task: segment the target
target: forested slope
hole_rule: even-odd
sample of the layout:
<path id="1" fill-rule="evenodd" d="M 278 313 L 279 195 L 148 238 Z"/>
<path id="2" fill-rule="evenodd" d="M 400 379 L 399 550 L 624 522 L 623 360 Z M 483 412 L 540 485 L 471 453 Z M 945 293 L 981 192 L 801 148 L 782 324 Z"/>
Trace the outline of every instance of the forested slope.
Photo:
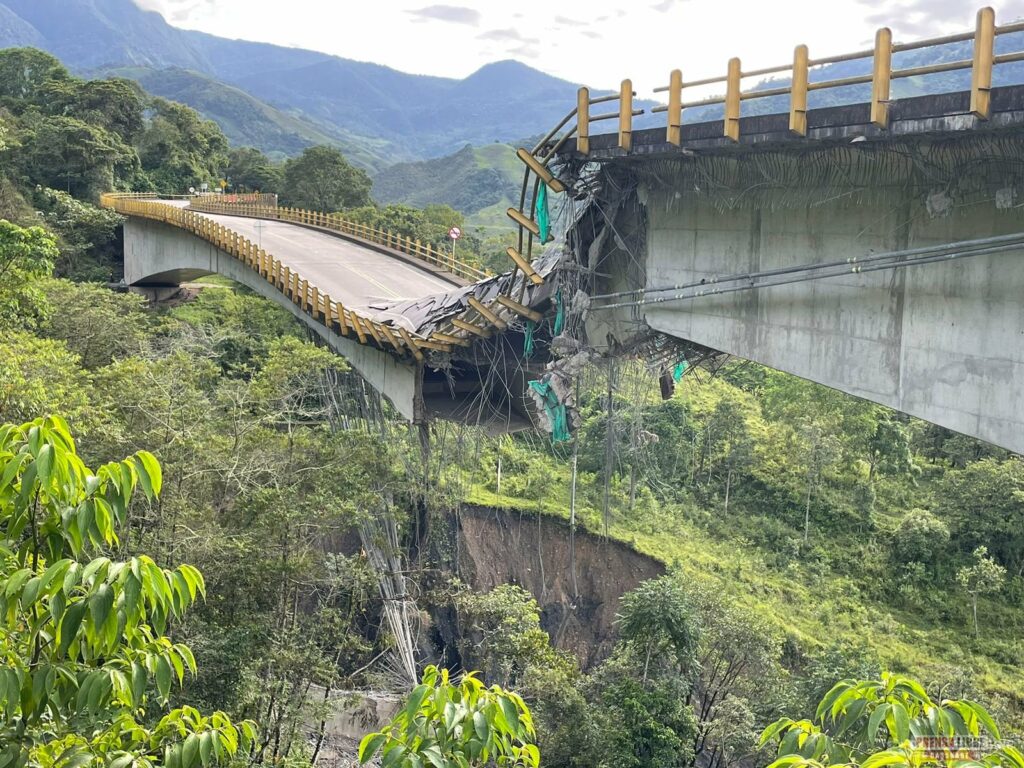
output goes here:
<path id="1" fill-rule="evenodd" d="M 149 450 L 164 467 L 160 498 L 140 492 L 92 543 L 97 555 L 120 561 L 148 553 L 159 567 L 195 566 L 205 577 L 206 596 L 169 623 L 168 632 L 194 650 L 199 675 L 170 687 L 170 668 L 132 681 L 170 694 L 130 710 L 149 729 L 181 703 L 254 720 L 259 732 L 250 761 L 308 766 L 322 745 L 325 696 L 336 690 L 409 689 L 382 585 L 371 554 L 383 551 L 400 562 L 416 663 L 482 670 L 487 681 L 520 690 L 534 711 L 544 767 L 763 766 L 775 755 L 755 745 L 760 730 L 782 715 L 807 717 L 837 679 L 900 672 L 921 679 L 936 698 L 976 698 L 1016 735 L 1024 718 L 1021 628 L 1024 621 L 1024 467 L 1017 456 L 791 377 L 735 361 L 718 370 L 690 368 L 667 400 L 658 397 L 659 374 L 638 361 L 594 364 L 579 379 L 581 422 L 572 441 L 552 446 L 545 435 L 490 436 L 468 426 L 437 422 L 429 431 L 429 449 L 336 357 L 314 344 L 284 311 L 223 281 L 209 281 L 156 308 L 104 284 L 118 278 L 118 216 L 90 204 L 100 189 L 180 188 L 220 177 L 239 156 L 217 128 L 186 107 L 148 97 L 127 81 L 80 81 L 39 51 L 0 54 L 0 425 L 54 413 L 65 417 L 89 468 Z M 660 559 L 669 576 L 645 581 L 613 608 L 617 638 L 580 661 L 572 641 L 551 647 L 568 617 L 539 614 L 552 589 L 572 589 L 574 570 L 593 562 L 605 534 Z M 510 584 L 477 594 L 459 572 L 458 520 L 465 504 L 497 511 L 537 532 L 530 548 L 505 547 L 536 596 Z M 366 205 L 368 180 L 327 153 L 347 185 L 360 217 L 392 218 L 442 238 L 448 213 Z M 23 597 L 4 604 L 18 615 L 45 588 L 27 577 L 50 564 L 37 561 L 17 571 L 5 551 L 0 576 Z M 101 641 L 118 629 L 108 591 L 99 585 L 94 610 L 81 626 Z M 288 176 L 249 152 L 251 177 L 288 188 Z M 1 610 L 0 652 L 13 659 L 18 631 Z M 102 656 L 54 659 L 54 666 L 105 662 Z M 23 689 L 26 703 L 47 691 L 45 669 L 38 688 Z M 18 730 L 4 709 L 0 717 L 3 738 Z M 20 497 L 0 488 L 1 514 Z M 97 716 L 84 695 L 80 723 Z M 11 553 L 33 537 L 14 537 Z"/>

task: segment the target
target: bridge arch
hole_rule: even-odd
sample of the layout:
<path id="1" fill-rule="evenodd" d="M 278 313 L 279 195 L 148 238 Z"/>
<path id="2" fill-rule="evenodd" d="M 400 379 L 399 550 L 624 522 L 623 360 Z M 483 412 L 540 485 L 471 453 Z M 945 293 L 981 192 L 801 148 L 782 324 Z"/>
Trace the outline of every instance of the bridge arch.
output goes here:
<path id="1" fill-rule="evenodd" d="M 417 365 L 403 361 L 388 353 L 340 333 L 321 322 L 316 322 L 297 304 L 270 283 L 259 272 L 215 245 L 171 224 L 137 217 L 128 217 L 124 226 L 125 280 L 129 285 L 155 289 L 175 286 L 201 277 L 215 274 L 223 276 L 278 304 L 311 329 L 334 351 L 344 357 L 361 376 L 390 402 L 403 417 L 410 421 L 422 421 L 426 416 L 422 393 L 423 376 Z"/>

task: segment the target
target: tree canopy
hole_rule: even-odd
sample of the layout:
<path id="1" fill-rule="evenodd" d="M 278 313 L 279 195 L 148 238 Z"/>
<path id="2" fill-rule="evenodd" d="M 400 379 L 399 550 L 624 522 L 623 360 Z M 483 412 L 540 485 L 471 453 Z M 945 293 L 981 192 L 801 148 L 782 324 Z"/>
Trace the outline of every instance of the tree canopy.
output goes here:
<path id="1" fill-rule="evenodd" d="M 318 146 L 305 149 L 301 155 L 286 162 L 280 196 L 282 204 L 294 207 L 326 212 L 331 212 L 369 204 L 372 184 L 366 172 L 349 164 L 340 151 L 331 147 Z"/>

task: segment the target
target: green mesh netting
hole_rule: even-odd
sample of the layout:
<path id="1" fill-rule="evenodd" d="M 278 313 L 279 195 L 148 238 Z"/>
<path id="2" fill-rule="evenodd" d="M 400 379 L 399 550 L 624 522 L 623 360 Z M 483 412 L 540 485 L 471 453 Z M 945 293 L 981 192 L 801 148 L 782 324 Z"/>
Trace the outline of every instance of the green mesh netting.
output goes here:
<path id="1" fill-rule="evenodd" d="M 528 359 L 532 356 L 534 347 L 534 337 L 535 323 L 531 320 L 527 320 L 525 324 L 524 339 L 523 356 Z"/>
<path id="2" fill-rule="evenodd" d="M 538 225 L 540 232 L 539 237 L 542 244 L 547 242 L 551 236 L 550 233 L 550 220 L 548 206 L 548 202 L 547 187 L 545 183 L 540 182 L 535 208 L 535 220 Z"/>
<path id="3" fill-rule="evenodd" d="M 555 298 L 556 308 L 556 315 L 554 321 L 553 335 L 558 336 L 564 328 L 565 318 L 565 308 L 561 288 L 556 290 Z"/>
<path id="4" fill-rule="evenodd" d="M 545 413 L 552 426 L 552 443 L 565 442 L 571 439 L 568 428 L 566 406 L 558 402 L 557 397 L 549 383 L 535 380 L 529 382 L 529 387 L 541 396 Z"/>
<path id="5" fill-rule="evenodd" d="M 683 359 L 676 365 L 673 371 L 673 379 L 677 384 L 681 379 L 687 369 L 688 365 L 687 361 Z"/>

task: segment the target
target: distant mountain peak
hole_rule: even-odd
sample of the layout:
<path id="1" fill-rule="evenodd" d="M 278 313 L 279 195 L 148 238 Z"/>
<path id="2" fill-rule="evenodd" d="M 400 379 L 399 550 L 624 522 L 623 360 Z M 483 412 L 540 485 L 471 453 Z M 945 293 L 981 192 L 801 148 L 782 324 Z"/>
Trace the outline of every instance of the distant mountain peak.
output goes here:
<path id="1" fill-rule="evenodd" d="M 356 61 L 309 50 L 225 38 L 170 26 L 159 13 L 141 9 L 134 0 L 0 0 L 0 47 L 33 45 L 52 53 L 78 74 L 123 70 L 160 92 L 173 91 L 177 99 L 217 118 L 229 134 L 292 152 L 294 133 L 313 138 L 316 125 L 342 142 L 349 137 L 360 139 L 371 156 L 397 159 L 427 158 L 450 154 L 467 144 L 479 145 L 537 134 L 558 120 L 576 100 L 576 86 L 511 58 L 489 63 L 463 80 L 407 74 L 382 65 Z M 281 113 L 273 118 L 282 124 L 287 116 L 304 122 L 261 138 L 259 126 L 232 124 L 227 116 L 255 115 L 259 108 L 197 77 L 189 78 L 180 73 L 155 74 L 173 67 L 237 88 Z M 220 109 L 217 100 L 230 99 L 233 109 Z"/>

